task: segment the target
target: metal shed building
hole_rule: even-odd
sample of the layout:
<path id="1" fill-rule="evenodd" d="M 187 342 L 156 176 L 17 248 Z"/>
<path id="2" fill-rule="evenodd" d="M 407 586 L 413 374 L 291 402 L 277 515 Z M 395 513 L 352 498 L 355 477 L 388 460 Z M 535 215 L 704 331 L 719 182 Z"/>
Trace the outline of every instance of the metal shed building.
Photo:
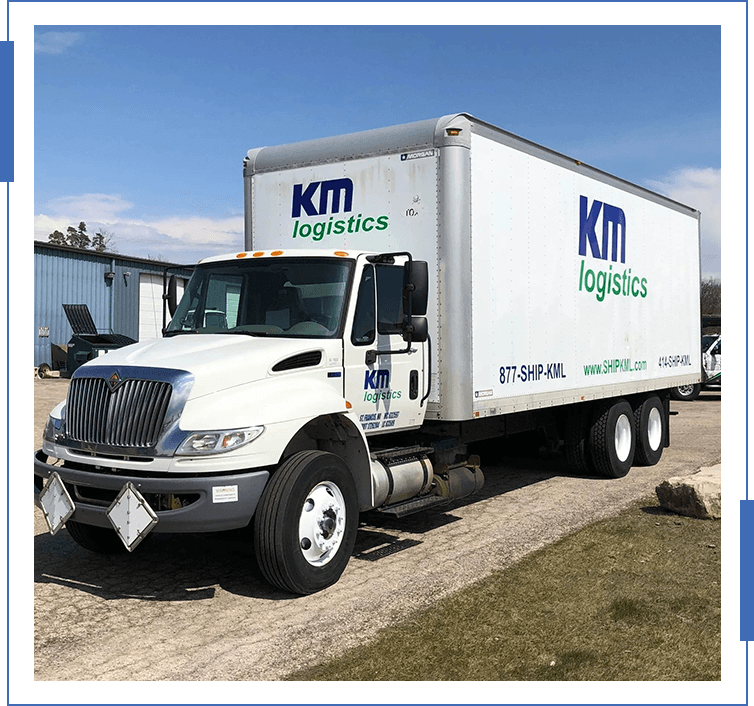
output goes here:
<path id="1" fill-rule="evenodd" d="M 137 340 L 146 340 L 159 337 L 162 326 L 162 310 L 163 272 L 166 267 L 181 267 L 174 264 L 111 253 L 101 253 L 36 241 L 34 247 L 34 367 L 44 364 L 52 366 L 52 346 L 66 346 L 73 333 L 64 312 L 62 304 L 87 304 L 98 333 L 118 333 Z M 187 278 L 191 271 L 184 268 L 179 274 Z"/>

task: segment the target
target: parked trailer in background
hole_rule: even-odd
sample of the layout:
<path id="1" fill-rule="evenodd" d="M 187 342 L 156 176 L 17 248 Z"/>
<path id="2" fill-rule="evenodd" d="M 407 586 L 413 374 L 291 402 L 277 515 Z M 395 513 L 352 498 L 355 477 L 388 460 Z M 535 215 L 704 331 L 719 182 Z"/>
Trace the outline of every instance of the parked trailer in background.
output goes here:
<path id="1" fill-rule="evenodd" d="M 200 262 L 162 340 L 126 347 L 84 365 L 75 374 L 67 400 L 51 414 L 43 448 L 35 458 L 35 484 L 53 532 L 66 523 L 73 538 L 92 549 L 133 548 L 147 532 L 211 531 L 254 524 L 256 556 L 271 583 L 294 593 L 312 593 L 336 582 L 345 568 L 354 545 L 359 511 L 376 510 L 401 516 L 470 495 L 483 485 L 478 458 L 467 455 L 467 443 L 539 429 L 561 444 L 574 471 L 620 478 L 635 464 L 656 464 L 669 441 L 669 389 L 699 381 L 699 212 L 525 140 L 464 114 L 379 130 L 250 151 L 245 161 L 246 239 L 244 251 Z"/>

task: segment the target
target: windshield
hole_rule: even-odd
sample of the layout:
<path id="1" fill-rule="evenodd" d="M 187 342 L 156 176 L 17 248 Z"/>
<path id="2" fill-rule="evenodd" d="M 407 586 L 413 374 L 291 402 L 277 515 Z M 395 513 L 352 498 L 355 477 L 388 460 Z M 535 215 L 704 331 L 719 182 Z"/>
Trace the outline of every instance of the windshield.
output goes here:
<path id="1" fill-rule="evenodd" d="M 210 263 L 196 267 L 165 335 L 175 335 L 181 332 L 242 334 L 268 336 L 329 338 L 338 335 L 353 262 L 337 258 L 263 258 L 265 259 Z"/>

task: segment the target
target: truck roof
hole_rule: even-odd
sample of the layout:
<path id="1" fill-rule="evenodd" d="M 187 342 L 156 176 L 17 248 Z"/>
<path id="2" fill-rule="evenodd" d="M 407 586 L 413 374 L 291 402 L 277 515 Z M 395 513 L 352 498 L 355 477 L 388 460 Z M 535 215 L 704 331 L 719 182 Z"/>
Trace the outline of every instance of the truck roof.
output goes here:
<path id="1" fill-rule="evenodd" d="M 244 176 L 249 177 L 255 174 L 322 164 L 339 162 L 394 153 L 436 148 L 456 145 L 470 147 L 472 130 L 521 151 L 557 164 L 573 171 L 586 174 L 603 182 L 616 184 L 623 189 L 699 218 L 699 211 L 666 196 L 621 178 L 481 120 L 468 113 L 455 113 L 436 118 L 393 126 L 281 145 L 250 149 L 244 161 Z"/>
<path id="2" fill-rule="evenodd" d="M 354 259 L 362 255 L 369 255 L 374 253 L 365 251 L 349 249 L 348 251 L 340 250 L 334 250 L 286 248 L 284 249 L 261 251 L 244 251 L 208 257 L 199 261 L 199 265 L 214 262 L 231 261 L 244 258 L 255 259 L 277 257 L 306 257 L 317 258 L 334 257 L 332 256 Z"/>

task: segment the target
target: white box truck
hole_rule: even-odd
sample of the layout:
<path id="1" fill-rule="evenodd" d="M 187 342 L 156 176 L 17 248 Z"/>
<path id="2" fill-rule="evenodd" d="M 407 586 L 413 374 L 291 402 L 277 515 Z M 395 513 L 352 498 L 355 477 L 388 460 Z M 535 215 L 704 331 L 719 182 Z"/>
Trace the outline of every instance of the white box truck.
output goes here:
<path id="1" fill-rule="evenodd" d="M 620 478 L 635 464 L 655 464 L 669 442 L 669 390 L 700 380 L 699 212 L 463 114 L 388 128 L 250 151 L 244 162 L 246 243 L 242 252 L 200 261 L 179 303 L 166 285 L 172 317 L 162 339 L 137 343 L 87 363 L 74 373 L 66 401 L 53 410 L 34 462 L 36 500 L 54 533 L 66 524 L 72 538 L 94 552 L 135 547 L 150 532 L 214 531 L 253 525 L 256 557 L 267 580 L 284 590 L 305 595 L 337 582 L 353 549 L 360 511 L 378 510 L 400 516 L 470 495 L 484 483 L 478 457 L 467 455 L 468 443 L 539 429 L 561 445 L 572 469 L 581 473 Z"/>

